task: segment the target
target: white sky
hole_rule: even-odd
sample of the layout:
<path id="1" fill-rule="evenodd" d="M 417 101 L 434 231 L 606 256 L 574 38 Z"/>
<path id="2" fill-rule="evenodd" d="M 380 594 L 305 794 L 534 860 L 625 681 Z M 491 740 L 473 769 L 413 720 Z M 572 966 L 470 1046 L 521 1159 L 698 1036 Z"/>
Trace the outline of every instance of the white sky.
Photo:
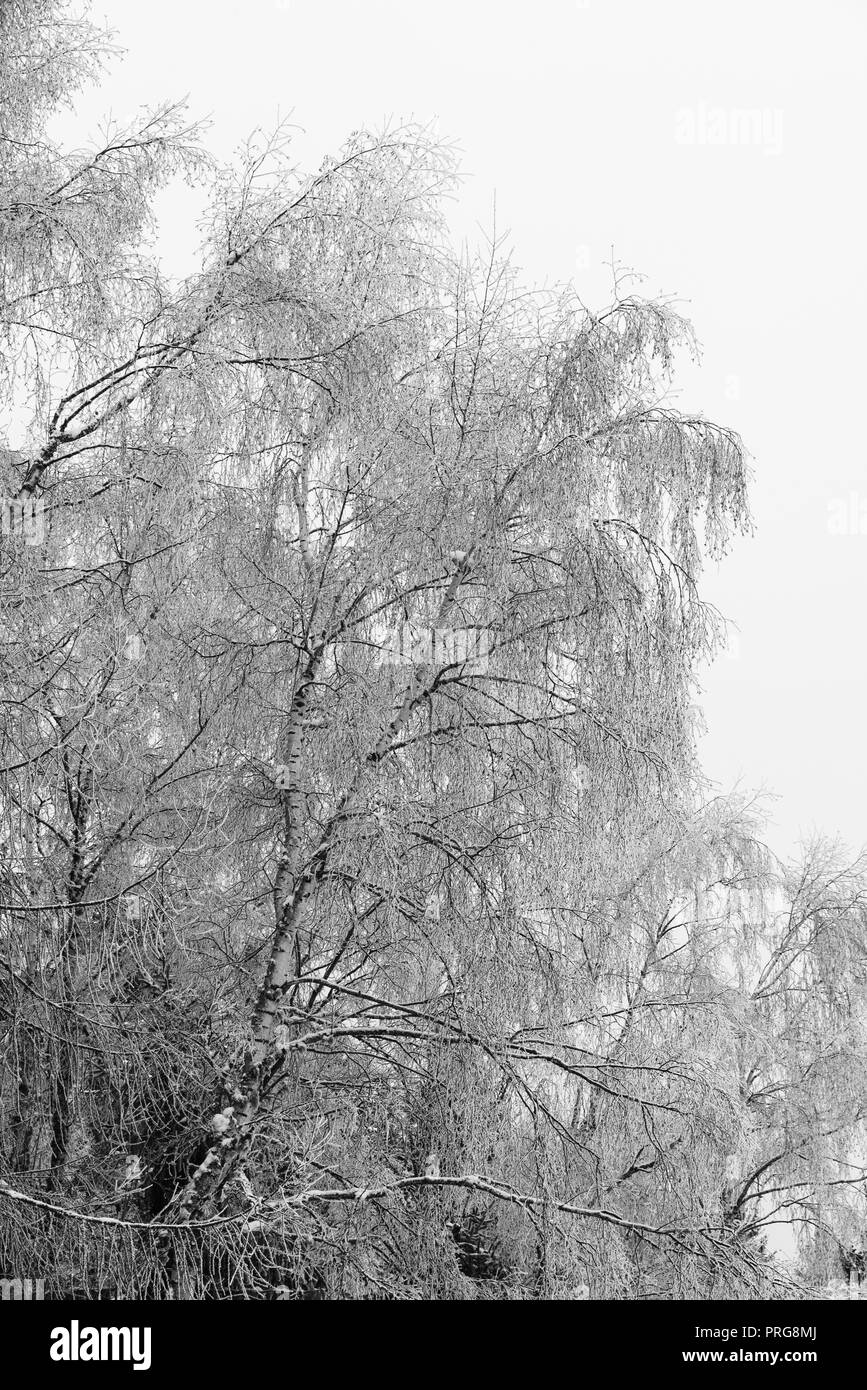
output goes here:
<path id="1" fill-rule="evenodd" d="M 453 217 L 460 235 L 490 224 L 495 193 L 498 231 L 510 231 L 515 259 L 531 282 L 576 277 L 585 299 L 597 306 L 608 300 L 610 257 L 644 274 L 644 292 L 676 294 L 706 349 L 701 372 L 682 377 L 680 404 L 740 430 L 754 459 L 753 507 L 758 531 L 705 576 L 704 595 L 739 626 L 739 653 L 718 663 L 706 678 L 704 766 L 724 790 L 736 783 L 775 791 L 773 847 L 785 851 L 815 827 L 857 846 L 867 841 L 864 593 L 867 588 L 867 463 L 856 414 L 865 378 L 864 172 L 866 3 L 857 0 L 602 0 L 440 0 L 436 5 L 394 0 L 146 0 L 94 0 L 93 17 L 106 16 L 127 54 L 96 95 L 86 94 L 67 133 L 77 139 L 108 111 L 121 120 L 141 105 L 189 94 L 193 114 L 212 116 L 211 147 L 225 156 L 252 131 L 289 115 L 299 125 L 298 162 L 312 168 L 353 129 L 395 118 L 437 119 L 440 132 L 459 141 L 467 179 Z M 196 199 L 175 191 L 162 200 L 166 268 L 185 270 L 195 244 Z M 843 498 L 845 535 L 829 530 L 829 505 Z M 755 133 L 731 113 L 755 112 Z"/>

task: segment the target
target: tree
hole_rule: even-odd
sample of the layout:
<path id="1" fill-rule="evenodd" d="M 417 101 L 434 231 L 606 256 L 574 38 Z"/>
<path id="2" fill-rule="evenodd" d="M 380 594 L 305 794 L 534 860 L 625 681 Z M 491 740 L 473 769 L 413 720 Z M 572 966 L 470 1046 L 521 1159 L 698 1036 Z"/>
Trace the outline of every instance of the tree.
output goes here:
<path id="1" fill-rule="evenodd" d="M 691 332 L 670 304 L 640 300 L 618 274 L 610 307 L 590 313 L 574 292 L 526 293 L 496 240 L 478 257 L 452 253 L 440 209 L 456 175 L 450 151 L 422 128 L 359 132 L 311 178 L 293 172 L 285 135 L 254 139 L 237 168 L 216 168 L 178 107 L 161 108 L 84 156 L 53 149 L 42 124 L 67 70 L 92 71 L 102 40 L 58 5 L 20 2 L 5 12 L 16 36 L 38 31 L 43 48 L 9 45 L 3 79 L 13 94 L 2 146 L 4 370 L 29 406 L 28 434 L 8 459 L 7 493 L 45 503 L 49 535 L 40 547 L 3 537 L 2 1021 L 7 1033 L 4 1260 L 18 1268 L 23 1249 L 56 1286 L 173 1296 L 562 1297 L 588 1285 L 592 1295 L 712 1296 L 778 1278 L 730 1219 L 759 1188 L 725 1208 L 719 1153 L 743 1147 L 746 1100 L 737 1086 L 742 996 L 726 978 L 734 942 L 683 906 L 733 862 L 763 863 L 736 805 L 705 807 L 694 742 L 694 669 L 721 636 L 697 589 L 701 558 L 747 524 L 744 452 L 735 434 L 668 405 L 669 376 Z M 204 180 L 212 200 L 199 273 L 167 284 L 146 254 L 151 193 L 180 166 Z"/>
<path id="2" fill-rule="evenodd" d="M 750 1117 L 751 1145 L 729 1194 L 729 1213 L 749 1230 L 762 1231 L 782 1221 L 793 1221 L 800 1238 L 807 1272 L 826 1279 L 835 1272 L 841 1252 L 864 1245 L 865 1122 L 867 1118 L 867 1092 L 864 1087 L 867 882 L 863 855 L 850 862 L 838 846 L 819 840 L 808 845 L 798 863 L 779 867 L 773 894 L 755 918 L 752 953 L 741 952 L 742 976 L 748 989 L 749 1013 L 740 1056 L 740 1088 Z"/>

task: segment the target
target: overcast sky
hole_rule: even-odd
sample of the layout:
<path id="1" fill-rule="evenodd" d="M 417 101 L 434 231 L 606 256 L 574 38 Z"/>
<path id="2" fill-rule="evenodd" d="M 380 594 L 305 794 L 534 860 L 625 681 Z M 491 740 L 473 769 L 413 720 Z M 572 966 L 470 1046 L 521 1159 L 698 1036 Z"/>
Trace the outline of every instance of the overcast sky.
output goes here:
<path id="1" fill-rule="evenodd" d="M 859 416 L 865 381 L 864 83 L 867 6 L 863 0 L 613 0 L 460 1 L 354 0 L 95 0 L 93 15 L 107 18 L 126 53 L 97 94 L 83 97 L 69 135 L 93 130 L 107 109 L 120 120 L 144 104 L 188 94 L 193 114 L 211 116 L 213 150 L 225 156 L 257 126 L 272 127 L 280 115 L 298 123 L 298 160 L 312 168 L 353 129 L 392 118 L 436 119 L 441 133 L 459 142 L 466 179 L 452 218 L 459 236 L 490 225 L 495 194 L 498 232 L 510 231 L 515 260 L 531 283 L 573 278 L 596 308 L 608 301 L 610 257 L 644 274 L 643 292 L 673 294 L 681 301 L 705 349 L 701 370 L 684 375 L 678 403 L 740 430 L 753 459 L 756 533 L 705 574 L 704 594 L 738 625 L 737 642 L 705 678 L 705 769 L 724 791 L 735 784 L 774 791 L 772 845 L 784 853 L 814 829 L 841 836 L 855 848 L 867 842 L 864 597 L 867 592 L 867 479 Z M 196 198 L 174 189 L 161 203 L 165 264 L 175 272 L 192 267 Z"/>

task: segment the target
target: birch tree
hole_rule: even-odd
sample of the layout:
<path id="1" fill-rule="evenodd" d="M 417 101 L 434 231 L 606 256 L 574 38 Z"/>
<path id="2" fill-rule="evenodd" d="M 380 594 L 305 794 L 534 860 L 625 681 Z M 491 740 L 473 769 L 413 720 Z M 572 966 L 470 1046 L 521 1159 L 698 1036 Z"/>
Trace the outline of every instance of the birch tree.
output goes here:
<path id="1" fill-rule="evenodd" d="M 2 143 L 3 380 L 27 413 L 6 455 L 8 500 L 45 508 L 44 542 L 3 536 L 3 1017 L 12 1061 L 3 1080 L 5 1259 L 31 1257 L 57 1286 L 170 1296 L 437 1297 L 714 1296 L 776 1277 L 726 1222 L 717 1152 L 743 1143 L 743 1102 L 735 1081 L 739 1014 L 723 944 L 682 904 L 742 844 L 735 812 L 705 813 L 695 750 L 695 668 L 722 636 L 698 589 L 702 559 L 748 525 L 745 453 L 733 432 L 670 405 L 677 353 L 694 351 L 690 328 L 669 303 L 644 301 L 616 274 L 609 306 L 588 311 L 575 290 L 526 291 L 499 243 L 458 255 L 447 238 L 442 205 L 457 176 L 451 150 L 424 128 L 359 131 L 312 176 L 294 170 L 287 135 L 255 136 L 233 167 L 217 167 L 180 107 L 161 107 L 84 154 L 52 148 L 41 124 L 70 72 L 93 70 L 102 40 L 55 4 L 9 6 L 3 78 L 13 95 Z M 152 193 L 177 173 L 202 180 L 210 201 L 198 272 L 167 283 L 148 253 Z"/>

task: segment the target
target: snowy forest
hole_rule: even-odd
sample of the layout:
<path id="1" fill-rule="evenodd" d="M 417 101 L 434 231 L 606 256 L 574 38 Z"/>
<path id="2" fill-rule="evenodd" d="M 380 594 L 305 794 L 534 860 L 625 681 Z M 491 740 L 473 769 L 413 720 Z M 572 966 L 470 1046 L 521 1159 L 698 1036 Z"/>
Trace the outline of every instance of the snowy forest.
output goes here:
<path id="1" fill-rule="evenodd" d="M 702 600 L 701 567 L 750 530 L 748 453 L 735 431 L 671 405 L 677 362 L 697 353 L 692 328 L 669 300 L 641 298 L 614 270 L 610 302 L 588 307 L 578 285 L 538 291 L 524 285 L 498 236 L 472 250 L 453 245 L 444 211 L 461 175 L 453 147 L 424 125 L 359 129 L 315 172 L 296 168 L 290 131 L 254 135 L 234 164 L 221 163 L 184 106 L 158 105 L 85 151 L 52 137 L 57 116 L 113 57 L 104 35 L 63 0 L 3 0 L 0 20 L 0 1274 L 45 1280 L 46 1296 L 82 1299 L 657 1300 L 842 1297 L 867 1269 L 867 860 L 820 839 L 784 863 L 766 845 L 761 801 L 714 791 L 700 767 L 701 669 L 726 643 L 726 619 Z M 198 272 L 180 280 L 164 274 L 154 250 L 154 197 L 179 176 L 207 194 Z"/>

